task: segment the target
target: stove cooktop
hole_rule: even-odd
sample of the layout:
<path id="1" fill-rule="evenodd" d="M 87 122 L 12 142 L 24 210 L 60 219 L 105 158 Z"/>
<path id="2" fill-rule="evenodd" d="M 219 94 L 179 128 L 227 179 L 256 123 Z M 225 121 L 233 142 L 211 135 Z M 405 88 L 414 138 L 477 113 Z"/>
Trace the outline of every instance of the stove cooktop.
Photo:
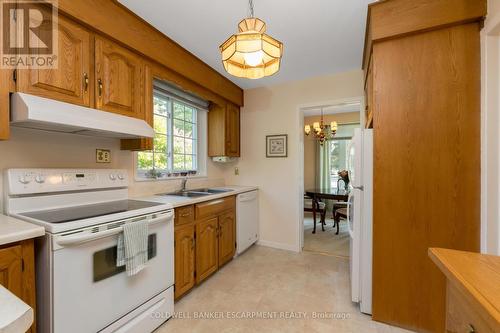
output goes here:
<path id="1" fill-rule="evenodd" d="M 80 220 L 104 216 L 118 213 L 129 212 L 135 210 L 153 207 L 161 205 L 162 203 L 135 200 L 122 200 L 118 201 L 115 201 L 103 203 L 70 207 L 58 209 L 54 209 L 32 212 L 23 213 L 19 215 L 49 223 L 60 224 Z"/>

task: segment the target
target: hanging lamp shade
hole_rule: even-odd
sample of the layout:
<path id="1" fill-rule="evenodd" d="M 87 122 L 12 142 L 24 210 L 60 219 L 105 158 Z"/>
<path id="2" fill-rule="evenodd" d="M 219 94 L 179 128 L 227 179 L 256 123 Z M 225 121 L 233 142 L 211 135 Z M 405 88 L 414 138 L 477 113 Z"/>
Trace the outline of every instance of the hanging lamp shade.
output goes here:
<path id="1" fill-rule="evenodd" d="M 266 28 L 266 23 L 257 18 L 251 17 L 243 20 L 238 24 L 239 32 L 228 39 L 219 47 L 222 55 L 222 60 L 225 70 L 230 74 L 239 77 L 253 79 L 258 79 L 263 77 L 272 75 L 279 71 L 280 67 L 281 58 L 283 54 L 283 44 L 279 41 L 265 34 Z"/>

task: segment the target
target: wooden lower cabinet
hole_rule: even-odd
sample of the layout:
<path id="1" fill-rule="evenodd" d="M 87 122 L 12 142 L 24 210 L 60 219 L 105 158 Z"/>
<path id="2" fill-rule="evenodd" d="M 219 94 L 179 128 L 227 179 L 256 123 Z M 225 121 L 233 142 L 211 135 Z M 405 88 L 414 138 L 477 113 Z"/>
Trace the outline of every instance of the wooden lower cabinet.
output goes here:
<path id="1" fill-rule="evenodd" d="M 235 253 L 235 214 L 234 210 L 233 210 L 223 214 L 219 218 L 219 228 L 218 251 L 218 257 L 219 267 L 223 265 L 232 259 Z"/>
<path id="2" fill-rule="evenodd" d="M 195 284 L 200 284 L 233 258 L 236 249 L 235 236 L 236 229 L 235 218 L 235 205 L 234 196 L 198 204 L 194 206 L 188 206 L 176 208 L 176 214 L 175 231 L 175 296 L 176 300 L 193 288 Z M 182 223 L 187 217 L 192 218 L 193 211 L 196 220 L 190 223 Z"/>
<path id="3" fill-rule="evenodd" d="M 183 226 L 175 229 L 175 298 L 179 297 L 191 289 L 195 284 L 195 268 L 196 270 L 195 261 L 195 228 L 194 223 L 190 225 Z"/>
<path id="4" fill-rule="evenodd" d="M 34 245 L 33 240 L 29 240 L 7 245 L 0 246 L 0 284 L 33 308 L 34 313 L 36 313 L 35 279 L 34 256 Z M 28 332 L 36 333 L 36 320 Z"/>
<path id="5" fill-rule="evenodd" d="M 196 281 L 198 284 L 208 277 L 218 269 L 218 218 L 216 217 L 197 223 L 196 226 Z"/>
<path id="6" fill-rule="evenodd" d="M 22 297 L 22 252 L 21 245 L 17 245 L 2 249 L 0 249 L 0 284 L 2 285 L 18 297 Z"/>
<path id="7" fill-rule="evenodd" d="M 487 317 L 476 304 L 476 300 L 472 300 L 467 295 L 454 285 L 448 281 L 447 285 L 446 326 L 446 332 L 452 333 L 471 332 L 491 333 L 498 332 L 498 324 L 493 324 L 496 328 L 489 325 L 489 323 L 483 318 Z"/>

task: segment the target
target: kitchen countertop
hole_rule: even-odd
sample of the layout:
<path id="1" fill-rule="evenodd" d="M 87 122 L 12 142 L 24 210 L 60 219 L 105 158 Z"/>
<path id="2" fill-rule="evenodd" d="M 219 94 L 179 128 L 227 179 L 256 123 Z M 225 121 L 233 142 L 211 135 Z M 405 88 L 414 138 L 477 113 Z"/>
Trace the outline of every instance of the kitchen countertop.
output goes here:
<path id="1" fill-rule="evenodd" d="M 0 333 L 7 332 L 26 332 L 33 322 L 34 318 L 34 314 L 33 309 L 26 304 L 9 291 L 0 285 L 0 304 L 3 304 L 0 308 Z"/>
<path id="2" fill-rule="evenodd" d="M 196 197 L 187 197 L 167 195 L 158 195 L 146 197 L 141 197 L 140 200 L 144 200 L 151 201 L 155 202 L 168 203 L 172 204 L 174 208 L 179 207 L 195 204 L 197 203 L 209 201 L 230 196 L 232 196 L 251 191 L 258 190 L 258 187 L 252 186 L 240 186 L 230 185 L 232 186 L 213 187 L 213 189 L 229 189 L 233 190 L 228 192 Z M 195 189 L 187 189 L 190 191 Z"/>
<path id="3" fill-rule="evenodd" d="M 4 215 L 0 214 L 0 245 L 2 245 L 16 242 L 41 236 L 45 235 L 45 230 L 43 227 L 27 222 L 14 218 Z"/>
<path id="4" fill-rule="evenodd" d="M 429 251 L 429 256 L 438 267 L 445 275 L 448 280 L 472 297 L 487 315 L 486 320 L 494 327 L 500 330 L 500 256 L 487 255 L 476 253 L 437 248 L 431 248 Z"/>

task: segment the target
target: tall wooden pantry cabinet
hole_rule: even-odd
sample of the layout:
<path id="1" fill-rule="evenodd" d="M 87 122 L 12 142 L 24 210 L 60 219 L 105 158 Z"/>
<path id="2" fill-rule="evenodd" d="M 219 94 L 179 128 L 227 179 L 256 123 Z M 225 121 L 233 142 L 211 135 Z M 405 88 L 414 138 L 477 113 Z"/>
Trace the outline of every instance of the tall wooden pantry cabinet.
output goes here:
<path id="1" fill-rule="evenodd" d="M 486 12 L 486 0 L 386 0 L 369 5 L 364 61 L 367 102 L 367 126 L 374 128 L 373 309 L 373 319 L 379 321 L 422 332 L 445 332 L 445 279 L 427 256 L 428 247 L 440 247 L 479 252 L 480 237 L 480 31 Z"/>

